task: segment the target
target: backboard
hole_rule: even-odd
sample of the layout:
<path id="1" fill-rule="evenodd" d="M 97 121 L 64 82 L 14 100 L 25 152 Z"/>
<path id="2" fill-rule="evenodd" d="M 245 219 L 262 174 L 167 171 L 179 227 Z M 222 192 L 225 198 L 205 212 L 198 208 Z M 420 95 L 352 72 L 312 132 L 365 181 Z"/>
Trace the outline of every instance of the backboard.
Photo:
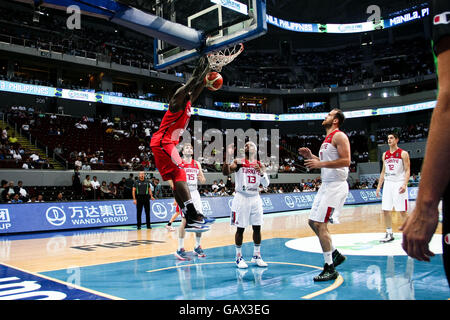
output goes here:
<path id="1" fill-rule="evenodd" d="M 156 70 L 165 70 L 186 62 L 206 53 L 212 52 L 254 39 L 266 33 L 267 29 L 266 16 L 266 7 L 265 0 L 160 0 L 160 3 L 155 7 L 156 15 L 168 21 L 174 22 L 201 32 L 203 39 L 201 47 L 193 49 L 187 49 L 171 44 L 159 39 L 155 39 L 154 65 Z"/>

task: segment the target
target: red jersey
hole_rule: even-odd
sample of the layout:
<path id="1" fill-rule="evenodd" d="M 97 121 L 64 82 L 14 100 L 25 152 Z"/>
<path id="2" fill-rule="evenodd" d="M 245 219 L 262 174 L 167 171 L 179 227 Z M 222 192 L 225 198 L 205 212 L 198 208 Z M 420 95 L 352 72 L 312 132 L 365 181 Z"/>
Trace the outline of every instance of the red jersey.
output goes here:
<path id="1" fill-rule="evenodd" d="M 167 144 L 175 144 L 175 145 L 179 143 L 179 138 L 184 130 L 186 129 L 190 119 L 191 115 L 191 103 L 192 102 L 188 101 L 184 110 L 173 113 L 169 110 L 167 110 L 162 120 L 158 131 L 154 133 L 151 139 L 150 146 L 153 147 L 162 145 Z"/>

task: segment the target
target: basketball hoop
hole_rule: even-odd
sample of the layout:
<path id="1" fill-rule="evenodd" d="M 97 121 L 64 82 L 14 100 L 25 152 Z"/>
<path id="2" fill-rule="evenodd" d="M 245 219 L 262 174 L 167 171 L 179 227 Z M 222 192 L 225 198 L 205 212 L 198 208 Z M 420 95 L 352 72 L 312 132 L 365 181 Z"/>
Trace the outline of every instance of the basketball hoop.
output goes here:
<path id="1" fill-rule="evenodd" d="M 214 52 L 211 53 L 207 55 L 207 56 L 211 69 L 218 72 L 221 72 L 222 67 L 232 62 L 244 49 L 244 46 L 241 42 L 240 44 Z"/>

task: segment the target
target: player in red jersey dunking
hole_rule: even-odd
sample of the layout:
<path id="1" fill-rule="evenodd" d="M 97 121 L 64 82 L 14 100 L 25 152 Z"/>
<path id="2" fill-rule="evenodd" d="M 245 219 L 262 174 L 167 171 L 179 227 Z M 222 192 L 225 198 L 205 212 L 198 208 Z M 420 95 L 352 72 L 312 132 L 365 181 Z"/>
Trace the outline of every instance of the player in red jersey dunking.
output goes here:
<path id="1" fill-rule="evenodd" d="M 163 180 L 168 182 L 173 186 L 174 196 L 177 203 L 184 213 L 187 222 L 185 231 L 203 232 L 210 229 L 206 224 L 213 222 L 205 218 L 195 209 L 186 180 L 186 173 L 181 165 L 182 160 L 176 147 L 179 141 L 179 138 L 183 130 L 185 130 L 189 122 L 191 114 L 191 104 L 197 99 L 204 87 L 204 79 L 210 68 L 208 61 L 205 57 L 201 57 L 196 68 L 187 83 L 178 89 L 169 101 L 169 108 L 163 118 L 158 131 L 153 134 L 150 144 L 155 160 L 155 164 L 161 175 Z"/>

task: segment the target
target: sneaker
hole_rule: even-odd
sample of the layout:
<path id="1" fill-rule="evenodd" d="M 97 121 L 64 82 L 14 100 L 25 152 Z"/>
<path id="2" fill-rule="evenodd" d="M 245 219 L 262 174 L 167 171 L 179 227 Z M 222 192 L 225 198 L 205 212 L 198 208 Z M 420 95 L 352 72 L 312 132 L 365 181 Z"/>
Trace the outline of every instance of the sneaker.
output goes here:
<path id="1" fill-rule="evenodd" d="M 206 224 L 210 224 L 214 223 L 216 219 L 212 217 L 205 217 L 203 218 Z"/>
<path id="2" fill-rule="evenodd" d="M 385 243 L 393 241 L 394 239 L 393 233 L 386 233 L 385 238 L 384 238 L 380 240 L 381 243 Z"/>
<path id="3" fill-rule="evenodd" d="M 252 263 L 256 263 L 259 267 L 266 267 L 269 265 L 265 262 L 264 262 L 262 258 L 260 257 L 262 256 L 253 256 L 251 260 Z"/>
<path id="4" fill-rule="evenodd" d="M 236 259 L 236 264 L 239 269 L 243 269 L 248 268 L 248 266 L 244 259 L 243 260 L 242 256 L 241 256 Z"/>
<path id="5" fill-rule="evenodd" d="M 189 258 L 184 248 L 181 249 L 176 251 L 176 253 L 174 254 L 176 258 L 178 258 L 180 260 L 185 261 L 183 260 L 188 260 Z"/>
<path id="6" fill-rule="evenodd" d="M 209 231 L 210 230 L 210 226 L 202 225 L 204 226 L 187 225 L 186 223 L 185 231 L 188 232 L 196 232 L 196 233 Z"/>
<path id="7" fill-rule="evenodd" d="M 166 225 L 165 228 L 169 231 L 171 232 L 177 230 L 172 226 Z"/>
<path id="8" fill-rule="evenodd" d="M 332 254 L 333 263 L 334 267 L 336 267 L 341 264 L 346 260 L 346 257 L 339 252 L 338 250 L 334 250 Z"/>
<path id="9" fill-rule="evenodd" d="M 195 220 L 187 217 L 186 220 L 186 228 L 191 227 L 201 227 L 206 225 L 206 221 L 203 218 L 203 216 L 199 215 Z"/>
<path id="10" fill-rule="evenodd" d="M 314 277 L 314 281 L 326 281 L 333 280 L 337 278 L 339 274 L 335 269 L 333 265 L 329 265 L 325 263 L 323 270 L 318 276 Z"/>
<path id="11" fill-rule="evenodd" d="M 198 247 L 194 249 L 194 253 L 199 257 L 206 257 L 206 255 L 201 247 L 202 246 L 198 246 Z"/>

